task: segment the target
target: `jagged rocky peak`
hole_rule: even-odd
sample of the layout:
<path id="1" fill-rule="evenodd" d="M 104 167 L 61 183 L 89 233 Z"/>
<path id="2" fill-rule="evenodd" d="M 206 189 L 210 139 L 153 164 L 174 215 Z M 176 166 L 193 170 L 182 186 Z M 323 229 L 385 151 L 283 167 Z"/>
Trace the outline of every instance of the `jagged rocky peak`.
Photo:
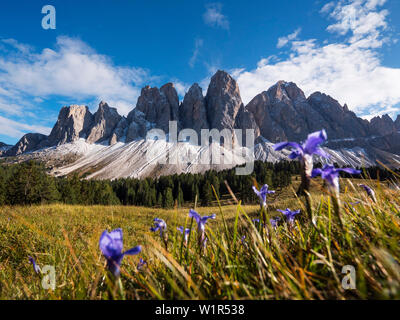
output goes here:
<path id="1" fill-rule="evenodd" d="M 117 109 L 110 107 L 106 102 L 102 101 L 99 105 L 98 111 L 94 114 L 94 118 L 92 126 L 89 130 L 87 140 L 90 144 L 91 143 L 101 142 L 106 140 L 109 141 L 114 130 L 120 121 L 122 117 L 118 114 Z"/>
<path id="2" fill-rule="evenodd" d="M 81 138 L 86 138 L 89 130 L 93 124 L 94 118 L 90 112 L 87 106 L 72 105 L 70 106 L 66 106 L 62 108 L 59 114 L 57 122 L 51 132 L 48 138 L 48 142 L 50 146 L 58 145 L 75 141 Z"/>
<path id="3" fill-rule="evenodd" d="M 160 88 L 161 94 L 162 92 L 165 96 L 169 104 L 170 108 L 170 119 L 173 120 L 178 120 L 179 114 L 178 116 L 179 110 L 179 98 L 176 90 L 173 83 L 167 83 Z"/>
<path id="4" fill-rule="evenodd" d="M 144 115 L 145 120 L 153 124 L 157 128 L 161 129 L 168 133 L 169 125 L 169 121 L 178 120 L 179 99 L 175 88 L 171 82 L 158 89 L 157 87 L 151 88 L 149 85 L 143 88 L 137 102 L 136 108 L 128 114 L 128 123 L 137 122 L 136 116 L 141 115 L 138 111 Z"/>
<path id="5" fill-rule="evenodd" d="M 390 134 L 397 131 L 395 123 L 391 118 L 389 115 L 386 114 L 382 116 L 377 116 L 371 119 L 370 124 L 374 134 L 381 135 L 385 135 Z"/>
<path id="6" fill-rule="evenodd" d="M 184 99 L 179 109 L 179 127 L 183 129 L 189 128 L 195 130 L 200 138 L 201 129 L 209 129 L 209 126 L 207 118 L 207 111 L 205 101 L 203 94 L 202 89 L 196 82 L 190 88 L 186 94 L 185 93 Z"/>
<path id="7" fill-rule="evenodd" d="M 369 123 L 357 117 L 355 113 L 349 110 L 347 103 L 343 106 L 336 100 L 330 96 L 319 92 L 314 92 L 307 100 L 311 107 L 320 114 L 325 119 L 324 126 L 326 128 L 328 135 L 331 139 L 336 139 L 353 138 L 364 137 L 370 134 Z"/>
<path id="8" fill-rule="evenodd" d="M 306 98 L 304 93 L 295 83 L 291 82 L 287 82 L 283 80 L 279 81 L 273 86 L 269 89 L 268 88 L 268 93 L 270 97 L 278 100 L 281 101 L 285 99 L 290 100 L 296 101 L 301 100 L 305 100 Z"/>
<path id="9" fill-rule="evenodd" d="M 16 156 L 27 152 L 34 151 L 36 150 L 47 146 L 47 136 L 42 134 L 36 133 L 29 133 L 25 135 L 17 142 L 17 144 L 8 150 L 6 151 L 5 155 L 8 156 Z"/>
<path id="10" fill-rule="evenodd" d="M 210 85 L 209 85 L 206 97 L 206 104 L 208 120 L 210 127 L 220 130 L 225 129 L 233 129 L 236 116 L 242 104 L 239 87 L 237 83 L 229 74 L 224 71 L 219 70 L 211 79 Z"/>

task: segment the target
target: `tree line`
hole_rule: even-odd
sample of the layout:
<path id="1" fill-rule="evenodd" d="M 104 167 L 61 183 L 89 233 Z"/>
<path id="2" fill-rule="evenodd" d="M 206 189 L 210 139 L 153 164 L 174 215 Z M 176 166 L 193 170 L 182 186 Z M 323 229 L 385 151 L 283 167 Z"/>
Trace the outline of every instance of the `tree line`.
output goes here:
<path id="1" fill-rule="evenodd" d="M 0 205 L 26 205 L 48 203 L 62 203 L 74 205 L 127 205 L 171 208 L 176 205 L 181 206 L 187 203 L 192 205 L 197 200 L 198 204 L 205 206 L 211 205 L 215 199 L 214 191 L 220 199 L 229 195 L 225 180 L 237 198 L 245 204 L 255 203 L 258 201 L 252 189 L 256 181 L 259 185 L 268 184 L 273 190 L 283 188 L 291 184 L 292 176 L 299 174 L 299 164 L 295 161 L 283 161 L 275 164 L 256 161 L 253 173 L 247 176 L 237 176 L 234 169 L 219 171 L 210 170 L 202 174 L 178 174 L 156 178 L 136 179 L 129 178 L 112 180 L 86 180 L 81 178 L 76 174 L 66 177 L 58 178 L 48 175 L 44 164 L 33 161 L 10 165 L 0 164 Z M 394 173 L 378 167 L 363 168 L 363 177 L 384 180 L 396 180 Z"/>
<path id="2" fill-rule="evenodd" d="M 76 174 L 66 177 L 58 178 L 48 175 L 44 164 L 32 161 L 10 165 L 0 164 L 0 205 L 26 205 L 48 203 L 62 203 L 76 205 L 129 205 L 170 208 L 176 205 L 181 206 L 187 203 L 193 203 L 196 199 L 202 206 L 209 206 L 215 199 L 214 191 L 218 197 L 229 194 L 225 181 L 226 181 L 234 194 L 244 203 L 255 203 L 257 200 L 252 188 L 256 180 L 260 185 L 267 184 L 272 188 L 282 188 L 287 186 L 291 183 L 292 175 L 297 174 L 299 170 L 297 162 L 284 161 L 275 164 L 256 161 L 253 175 L 243 176 L 235 175 L 235 168 L 218 172 L 213 170 L 208 171 L 203 174 L 178 174 L 156 178 L 136 179 L 131 178 L 112 180 L 88 180 L 82 179 Z"/>

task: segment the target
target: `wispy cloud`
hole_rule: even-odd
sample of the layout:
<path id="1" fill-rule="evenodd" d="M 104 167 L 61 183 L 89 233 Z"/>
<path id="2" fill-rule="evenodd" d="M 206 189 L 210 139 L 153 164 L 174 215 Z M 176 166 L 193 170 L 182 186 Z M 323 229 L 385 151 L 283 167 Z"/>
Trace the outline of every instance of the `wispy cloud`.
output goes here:
<path id="1" fill-rule="evenodd" d="M 294 40 L 297 39 L 297 38 L 301 31 L 301 28 L 297 28 L 293 33 L 288 35 L 288 36 L 281 37 L 278 39 L 277 48 L 281 48 L 287 45 L 289 42 Z"/>
<path id="2" fill-rule="evenodd" d="M 387 22 L 388 11 L 382 8 L 386 0 L 344 0 L 325 5 L 322 12 L 334 21 L 327 27 L 327 31 L 338 35 L 338 40 L 331 42 L 326 41 L 321 45 L 316 39 L 296 40 L 292 41 L 288 58 L 282 58 L 278 61 L 273 57 L 262 59 L 258 64 L 256 69 L 249 71 L 242 69 L 236 70 L 234 74 L 238 81 L 245 102 L 249 102 L 254 96 L 263 91 L 281 79 L 295 82 L 308 94 L 318 90 L 326 93 L 336 98 L 342 103 L 347 103 L 352 110 L 363 116 L 388 112 L 393 115 L 400 110 L 395 106 L 400 103 L 400 68 L 385 67 L 382 63 L 378 50 L 390 41 L 386 31 L 388 27 Z"/>
<path id="3" fill-rule="evenodd" d="M 200 50 L 204 43 L 203 39 L 196 39 L 195 42 L 195 46 L 192 57 L 191 57 L 189 61 L 189 65 L 192 69 L 193 68 L 197 60 Z"/>
<path id="4" fill-rule="evenodd" d="M 30 132 L 40 133 L 48 135 L 50 133 L 51 129 L 51 128 L 43 126 L 34 125 L 30 125 L 25 123 L 18 122 L 4 117 L 0 116 L 0 120 L 1 134 L 3 134 L 13 138 L 21 138 L 25 133 Z"/>
<path id="5" fill-rule="evenodd" d="M 9 54 L 0 58 L 0 70 L 2 74 L 0 85 L 4 90 L 17 92 L 21 95 L 26 95 L 34 97 L 47 98 L 54 95 L 83 100 L 95 99 L 99 101 L 105 100 L 117 107 L 122 114 L 129 112 L 133 107 L 140 92 L 140 86 L 152 79 L 146 70 L 140 68 L 115 66 L 108 57 L 98 54 L 90 47 L 80 40 L 67 37 L 59 37 L 54 49 L 46 48 L 41 53 L 32 52 L 30 48 L 15 41 L 6 42 L 19 50 L 15 55 Z"/>
<path id="6" fill-rule="evenodd" d="M 206 5 L 206 11 L 203 15 L 204 22 L 208 25 L 215 27 L 219 27 L 226 30 L 229 30 L 230 26 L 230 24 L 228 18 L 223 14 L 222 13 L 222 4 L 220 3 L 211 3 Z"/>
<path id="7" fill-rule="evenodd" d="M 158 79 L 152 76 L 145 69 L 127 66 L 116 66 L 109 57 L 100 54 L 81 40 L 63 36 L 58 38 L 54 48 L 46 48 L 38 53 L 31 45 L 21 43 L 13 39 L 0 39 L 0 111 L 1 117 L 0 134 L 19 139 L 23 134 L 30 132 L 49 133 L 48 127 L 33 124 L 44 123 L 44 119 L 51 113 L 53 118 L 58 111 L 46 111 L 41 105 L 49 101 L 71 101 L 78 104 L 97 103 L 102 100 L 107 101 L 111 106 L 116 107 L 121 114 L 125 115 L 134 108 L 142 86 Z M 56 120 L 52 118 L 49 123 Z M 61 108 L 61 105 L 55 107 Z"/>

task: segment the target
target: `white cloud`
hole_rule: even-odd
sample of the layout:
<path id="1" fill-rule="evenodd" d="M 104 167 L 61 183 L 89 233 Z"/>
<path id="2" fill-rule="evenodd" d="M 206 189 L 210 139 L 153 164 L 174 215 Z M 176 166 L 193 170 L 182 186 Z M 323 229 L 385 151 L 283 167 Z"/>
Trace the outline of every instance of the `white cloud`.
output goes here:
<path id="1" fill-rule="evenodd" d="M 2 132 L 1 133 L 13 138 L 21 138 L 25 133 L 30 132 L 35 132 L 44 134 L 48 135 L 52 129 L 47 127 L 34 125 L 30 125 L 5 118 L 1 116 L 0 117 L 0 127 L 2 128 Z"/>
<path id="2" fill-rule="evenodd" d="M 203 45 L 204 42 L 203 39 L 196 39 L 195 42 L 195 46 L 192 57 L 191 57 L 189 61 L 189 65 L 192 69 L 193 68 L 197 60 L 200 50 L 200 49 Z"/>
<path id="3" fill-rule="evenodd" d="M 43 99 L 54 95 L 72 98 L 78 101 L 93 99 L 114 102 L 113 106 L 117 107 L 122 114 L 126 114 L 133 108 L 140 93 L 140 86 L 151 79 L 147 71 L 140 68 L 115 66 L 110 59 L 97 53 L 82 41 L 66 37 L 58 37 L 55 50 L 47 48 L 39 53 L 32 52 L 28 46 L 24 46 L 14 41 L 8 41 L 8 43 L 19 50 L 18 54 L 0 57 L 0 70 L 2 74 L 0 85 L 3 89 L 17 91 L 22 95 L 39 96 Z"/>
<path id="4" fill-rule="evenodd" d="M 203 15 L 204 22 L 208 25 L 223 28 L 221 29 L 229 30 L 230 25 L 229 22 L 228 18 L 224 15 L 222 13 L 222 4 L 220 3 L 213 3 L 206 5 L 206 11 Z"/>
<path id="5" fill-rule="evenodd" d="M 293 33 L 288 35 L 289 36 L 282 37 L 278 39 L 277 48 L 281 48 L 285 46 L 291 41 L 297 39 L 297 38 L 301 31 L 301 28 L 297 28 Z"/>
<path id="6" fill-rule="evenodd" d="M 254 96 L 268 88 L 279 80 L 294 81 L 308 95 L 316 91 L 324 92 L 337 99 L 342 103 L 348 103 L 349 107 L 360 115 L 382 114 L 384 112 L 388 112 L 392 115 L 399 111 L 395 104 L 400 103 L 400 69 L 385 67 L 382 63 L 377 49 L 383 46 L 385 42 L 390 41 L 385 36 L 387 11 L 380 8 L 386 0 L 353 0 L 351 1 L 340 1 L 323 9 L 334 22 L 328 27 L 327 31 L 337 33 L 344 40 L 331 42 L 326 42 L 322 45 L 315 39 L 292 41 L 289 57 L 278 61 L 272 57 L 262 59 L 254 70 L 235 70 L 234 75 L 238 81 L 244 102 L 249 102 Z M 349 18 L 354 12 L 353 21 Z"/>

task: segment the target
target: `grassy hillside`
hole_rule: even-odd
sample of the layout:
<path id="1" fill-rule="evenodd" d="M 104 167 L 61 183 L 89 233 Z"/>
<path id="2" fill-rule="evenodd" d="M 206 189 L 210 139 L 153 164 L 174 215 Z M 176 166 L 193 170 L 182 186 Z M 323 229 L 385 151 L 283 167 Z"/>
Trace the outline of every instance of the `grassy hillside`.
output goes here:
<path id="1" fill-rule="evenodd" d="M 325 194 L 318 179 L 313 182 L 313 216 L 311 221 L 305 212 L 302 200 L 296 197 L 294 191 L 297 182 L 270 198 L 268 217 L 282 215 L 275 209 L 303 209 L 293 226 L 283 220 L 276 229 L 268 222 L 264 229 L 251 221 L 255 218 L 260 218 L 259 207 L 236 204 L 219 207 L 196 208 L 201 215 L 216 213 L 217 219 L 208 221 L 206 229 L 208 240 L 205 250 L 199 248 L 197 241 L 197 226 L 188 216 L 188 208 L 168 210 L 134 207 L 112 206 L 78 206 L 56 205 L 24 207 L 0 207 L 0 299 L 331 299 L 400 298 L 400 208 L 399 191 L 368 181 L 376 189 L 378 202 L 374 203 L 355 185 L 359 182 L 342 179 L 342 208 L 343 229 L 337 222 L 329 196 Z M 121 282 L 115 281 L 106 271 L 104 258 L 99 249 L 99 238 L 103 231 L 122 228 L 124 233 L 124 248 L 128 249 L 140 244 L 144 247 L 138 256 L 125 256 L 121 269 Z M 56 290 L 43 289 L 41 283 L 43 275 L 35 273 L 28 259 L 29 255 L 34 257 L 39 266 L 52 265 L 56 270 Z M 342 286 L 342 268 L 346 265 L 353 265 L 356 271 L 356 290 L 345 290 Z M 150 232 L 154 217 L 163 218 L 168 224 L 168 245 L 166 250 L 159 234 Z M 189 244 L 185 245 L 177 226 L 192 226 Z M 137 270 L 140 257 L 148 264 Z"/>

